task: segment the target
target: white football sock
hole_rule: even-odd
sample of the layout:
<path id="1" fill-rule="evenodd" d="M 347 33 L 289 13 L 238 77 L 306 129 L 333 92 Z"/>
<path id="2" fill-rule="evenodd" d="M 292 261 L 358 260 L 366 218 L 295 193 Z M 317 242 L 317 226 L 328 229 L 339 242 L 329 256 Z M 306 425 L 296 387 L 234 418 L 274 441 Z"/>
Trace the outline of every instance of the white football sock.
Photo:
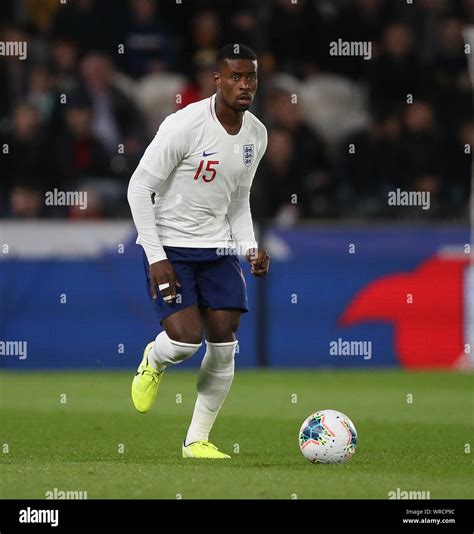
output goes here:
<path id="1" fill-rule="evenodd" d="M 207 348 L 198 376 L 197 387 L 198 395 L 191 423 L 185 441 L 185 446 L 199 440 L 208 440 L 209 434 L 219 411 L 230 389 L 234 374 L 234 357 L 237 341 L 222 343 L 211 343 L 206 341 Z"/>
<path id="2" fill-rule="evenodd" d="M 198 344 L 192 344 L 175 341 L 169 338 L 165 331 L 162 331 L 156 338 L 152 350 L 149 351 L 147 356 L 148 364 L 159 372 L 169 365 L 173 365 L 181 362 L 189 358 L 201 347 L 202 343 Z"/>

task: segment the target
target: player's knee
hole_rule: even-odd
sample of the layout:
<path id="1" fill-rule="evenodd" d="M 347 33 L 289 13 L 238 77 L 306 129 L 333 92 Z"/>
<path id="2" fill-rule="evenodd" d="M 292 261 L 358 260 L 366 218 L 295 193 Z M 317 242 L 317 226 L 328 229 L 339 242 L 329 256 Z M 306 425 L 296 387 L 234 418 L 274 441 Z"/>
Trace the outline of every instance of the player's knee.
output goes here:
<path id="1" fill-rule="evenodd" d="M 166 331 L 169 338 L 179 343 L 189 344 L 200 345 L 202 341 L 202 330 L 198 328 L 187 328 L 183 327 L 167 327 Z"/>
<path id="2" fill-rule="evenodd" d="M 223 328 L 215 328 L 208 334 L 207 341 L 211 343 L 229 343 L 237 341 L 236 334 L 236 330 L 229 329 Z"/>
<path id="3" fill-rule="evenodd" d="M 197 343 L 193 343 L 181 342 L 170 338 L 170 343 L 172 347 L 172 354 L 169 355 L 169 358 L 176 363 L 179 363 L 191 357 L 198 351 L 202 344 L 200 341 Z"/>

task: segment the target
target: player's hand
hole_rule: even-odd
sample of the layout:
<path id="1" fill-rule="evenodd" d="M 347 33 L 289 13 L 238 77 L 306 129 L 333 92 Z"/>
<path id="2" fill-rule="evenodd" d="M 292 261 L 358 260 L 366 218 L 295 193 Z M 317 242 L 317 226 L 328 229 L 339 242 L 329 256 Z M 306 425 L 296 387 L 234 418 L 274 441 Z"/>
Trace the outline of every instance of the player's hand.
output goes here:
<path id="1" fill-rule="evenodd" d="M 266 250 L 258 249 L 250 249 L 247 253 L 247 260 L 251 266 L 251 273 L 258 277 L 264 276 L 268 273 L 269 269 L 270 261 L 270 257 Z"/>
<path id="2" fill-rule="evenodd" d="M 153 299 L 158 299 L 158 290 L 165 301 L 166 302 L 171 304 L 176 297 L 177 287 L 181 287 L 181 285 L 178 281 L 171 263 L 166 259 L 151 264 L 149 268 L 150 288 L 151 295 Z"/>

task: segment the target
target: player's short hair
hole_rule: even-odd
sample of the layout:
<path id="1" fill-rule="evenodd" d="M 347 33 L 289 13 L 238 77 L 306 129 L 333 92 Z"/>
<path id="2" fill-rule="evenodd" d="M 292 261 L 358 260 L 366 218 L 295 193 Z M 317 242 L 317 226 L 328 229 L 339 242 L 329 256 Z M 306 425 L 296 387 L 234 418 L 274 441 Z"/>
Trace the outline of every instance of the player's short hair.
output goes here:
<path id="1" fill-rule="evenodd" d="M 236 43 L 234 44 L 229 44 L 221 48 L 218 52 L 216 58 L 216 70 L 218 71 L 223 64 L 225 60 L 240 59 L 248 59 L 253 61 L 257 61 L 257 56 L 255 52 L 249 47 L 243 44 Z"/>

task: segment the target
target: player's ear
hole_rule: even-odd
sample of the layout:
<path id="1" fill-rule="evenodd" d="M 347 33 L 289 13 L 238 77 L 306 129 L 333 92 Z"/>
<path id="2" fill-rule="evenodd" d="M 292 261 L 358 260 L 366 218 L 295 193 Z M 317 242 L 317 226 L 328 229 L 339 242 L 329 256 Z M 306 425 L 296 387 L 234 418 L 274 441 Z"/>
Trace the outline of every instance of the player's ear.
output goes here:
<path id="1" fill-rule="evenodd" d="M 220 73 L 216 71 L 214 73 L 213 79 L 214 77 L 214 81 L 217 87 L 220 88 Z"/>

